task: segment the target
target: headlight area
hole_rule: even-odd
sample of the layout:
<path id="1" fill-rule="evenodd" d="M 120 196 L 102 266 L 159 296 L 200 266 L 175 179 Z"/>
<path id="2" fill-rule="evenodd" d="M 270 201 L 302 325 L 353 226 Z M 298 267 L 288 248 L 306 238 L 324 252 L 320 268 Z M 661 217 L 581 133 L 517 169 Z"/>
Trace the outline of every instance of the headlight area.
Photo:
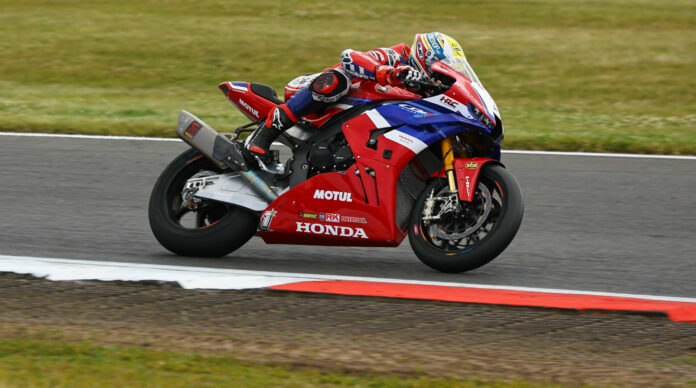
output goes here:
<path id="1" fill-rule="evenodd" d="M 494 128 L 495 127 L 495 123 L 494 123 L 482 112 L 473 104 L 470 103 L 470 108 L 473 113 L 478 120 L 486 127 L 490 129 Z"/>

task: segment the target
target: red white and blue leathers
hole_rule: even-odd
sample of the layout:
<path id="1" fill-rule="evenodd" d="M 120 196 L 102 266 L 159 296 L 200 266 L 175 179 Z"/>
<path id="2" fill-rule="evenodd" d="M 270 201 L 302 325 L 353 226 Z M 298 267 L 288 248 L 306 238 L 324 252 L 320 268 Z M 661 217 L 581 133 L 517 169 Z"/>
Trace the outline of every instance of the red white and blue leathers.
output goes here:
<path id="1" fill-rule="evenodd" d="M 365 52 L 361 52 L 350 49 L 344 50 L 341 54 L 339 64 L 315 76 L 310 76 L 312 81 L 304 85 L 300 84 L 296 86 L 292 83 L 287 86 L 285 96 L 287 109 L 297 118 L 316 111 L 323 107 L 328 103 L 333 103 L 347 94 L 354 79 L 368 79 L 384 85 L 400 85 L 399 81 L 389 77 L 389 71 L 397 67 L 407 64 L 410 53 L 410 47 L 404 43 L 388 48 L 380 48 Z"/>
<path id="2" fill-rule="evenodd" d="M 256 130 L 249 138 L 246 143 L 249 150 L 260 155 L 265 155 L 271 142 L 305 115 L 319 111 L 329 104 L 336 102 L 348 93 L 352 84 L 353 80 L 366 79 L 375 81 L 382 85 L 400 86 L 402 82 L 397 79 L 396 74 L 400 72 L 414 73 L 417 71 L 407 66 L 411 49 L 407 44 L 402 43 L 390 48 L 380 48 L 365 52 L 361 52 L 349 49 L 342 52 L 339 64 L 317 75 L 311 75 L 300 77 L 286 86 L 285 97 L 286 102 L 271 110 L 263 125 Z"/>

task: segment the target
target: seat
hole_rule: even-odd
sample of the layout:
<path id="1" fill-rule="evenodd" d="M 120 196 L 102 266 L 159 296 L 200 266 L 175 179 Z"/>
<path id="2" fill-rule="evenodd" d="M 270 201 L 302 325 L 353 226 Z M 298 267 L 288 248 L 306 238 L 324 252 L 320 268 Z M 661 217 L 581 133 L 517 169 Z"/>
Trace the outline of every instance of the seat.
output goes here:
<path id="1" fill-rule="evenodd" d="M 267 85 L 255 83 L 249 83 L 250 87 L 253 93 L 270 101 L 277 105 L 283 104 L 283 101 L 279 100 L 276 93 L 275 89 Z"/>

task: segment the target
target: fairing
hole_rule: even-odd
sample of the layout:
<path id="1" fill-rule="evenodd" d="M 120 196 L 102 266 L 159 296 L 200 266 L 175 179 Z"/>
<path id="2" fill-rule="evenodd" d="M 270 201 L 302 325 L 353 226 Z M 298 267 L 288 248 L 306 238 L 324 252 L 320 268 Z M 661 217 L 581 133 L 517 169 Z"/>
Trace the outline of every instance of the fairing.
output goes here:
<path id="1" fill-rule="evenodd" d="M 430 166 L 423 162 L 428 156 L 440 163 L 429 150 L 430 146 L 452 135 L 467 133 L 490 135 L 493 129 L 483 124 L 474 114 L 474 106 L 494 123 L 500 118 L 493 112 L 498 110 L 483 88 L 447 64 L 438 61 L 432 68 L 456 80 L 455 84 L 444 94 L 423 98 L 399 88 L 383 88 L 370 81 L 363 81 L 346 98 L 324 110 L 325 117 L 304 117 L 318 127 L 339 112 L 379 100 L 383 103 L 356 116 L 341 124 L 341 128 L 355 159 L 355 163 L 342 172 L 327 172 L 316 175 L 292 187 L 270 204 L 262 215 L 259 234 L 267 243 L 368 246 L 397 246 L 407 234 L 408 216 L 415 200 L 433 174 L 437 175 L 442 165 Z M 461 200 L 471 200 L 481 166 L 499 159 L 499 143 L 487 158 L 455 159 Z M 405 179 L 411 181 L 410 187 L 404 184 Z"/>

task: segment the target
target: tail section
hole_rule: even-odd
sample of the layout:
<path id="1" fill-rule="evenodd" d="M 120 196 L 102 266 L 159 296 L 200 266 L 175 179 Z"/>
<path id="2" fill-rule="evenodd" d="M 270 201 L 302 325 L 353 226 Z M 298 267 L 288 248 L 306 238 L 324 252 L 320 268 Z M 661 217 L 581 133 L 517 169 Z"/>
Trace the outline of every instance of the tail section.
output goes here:
<path id="1" fill-rule="evenodd" d="M 274 89 L 266 85 L 243 82 L 224 82 L 218 86 L 232 104 L 233 104 L 246 116 L 251 120 L 255 122 L 261 121 L 265 119 L 270 111 L 283 102 L 278 100 Z"/>

